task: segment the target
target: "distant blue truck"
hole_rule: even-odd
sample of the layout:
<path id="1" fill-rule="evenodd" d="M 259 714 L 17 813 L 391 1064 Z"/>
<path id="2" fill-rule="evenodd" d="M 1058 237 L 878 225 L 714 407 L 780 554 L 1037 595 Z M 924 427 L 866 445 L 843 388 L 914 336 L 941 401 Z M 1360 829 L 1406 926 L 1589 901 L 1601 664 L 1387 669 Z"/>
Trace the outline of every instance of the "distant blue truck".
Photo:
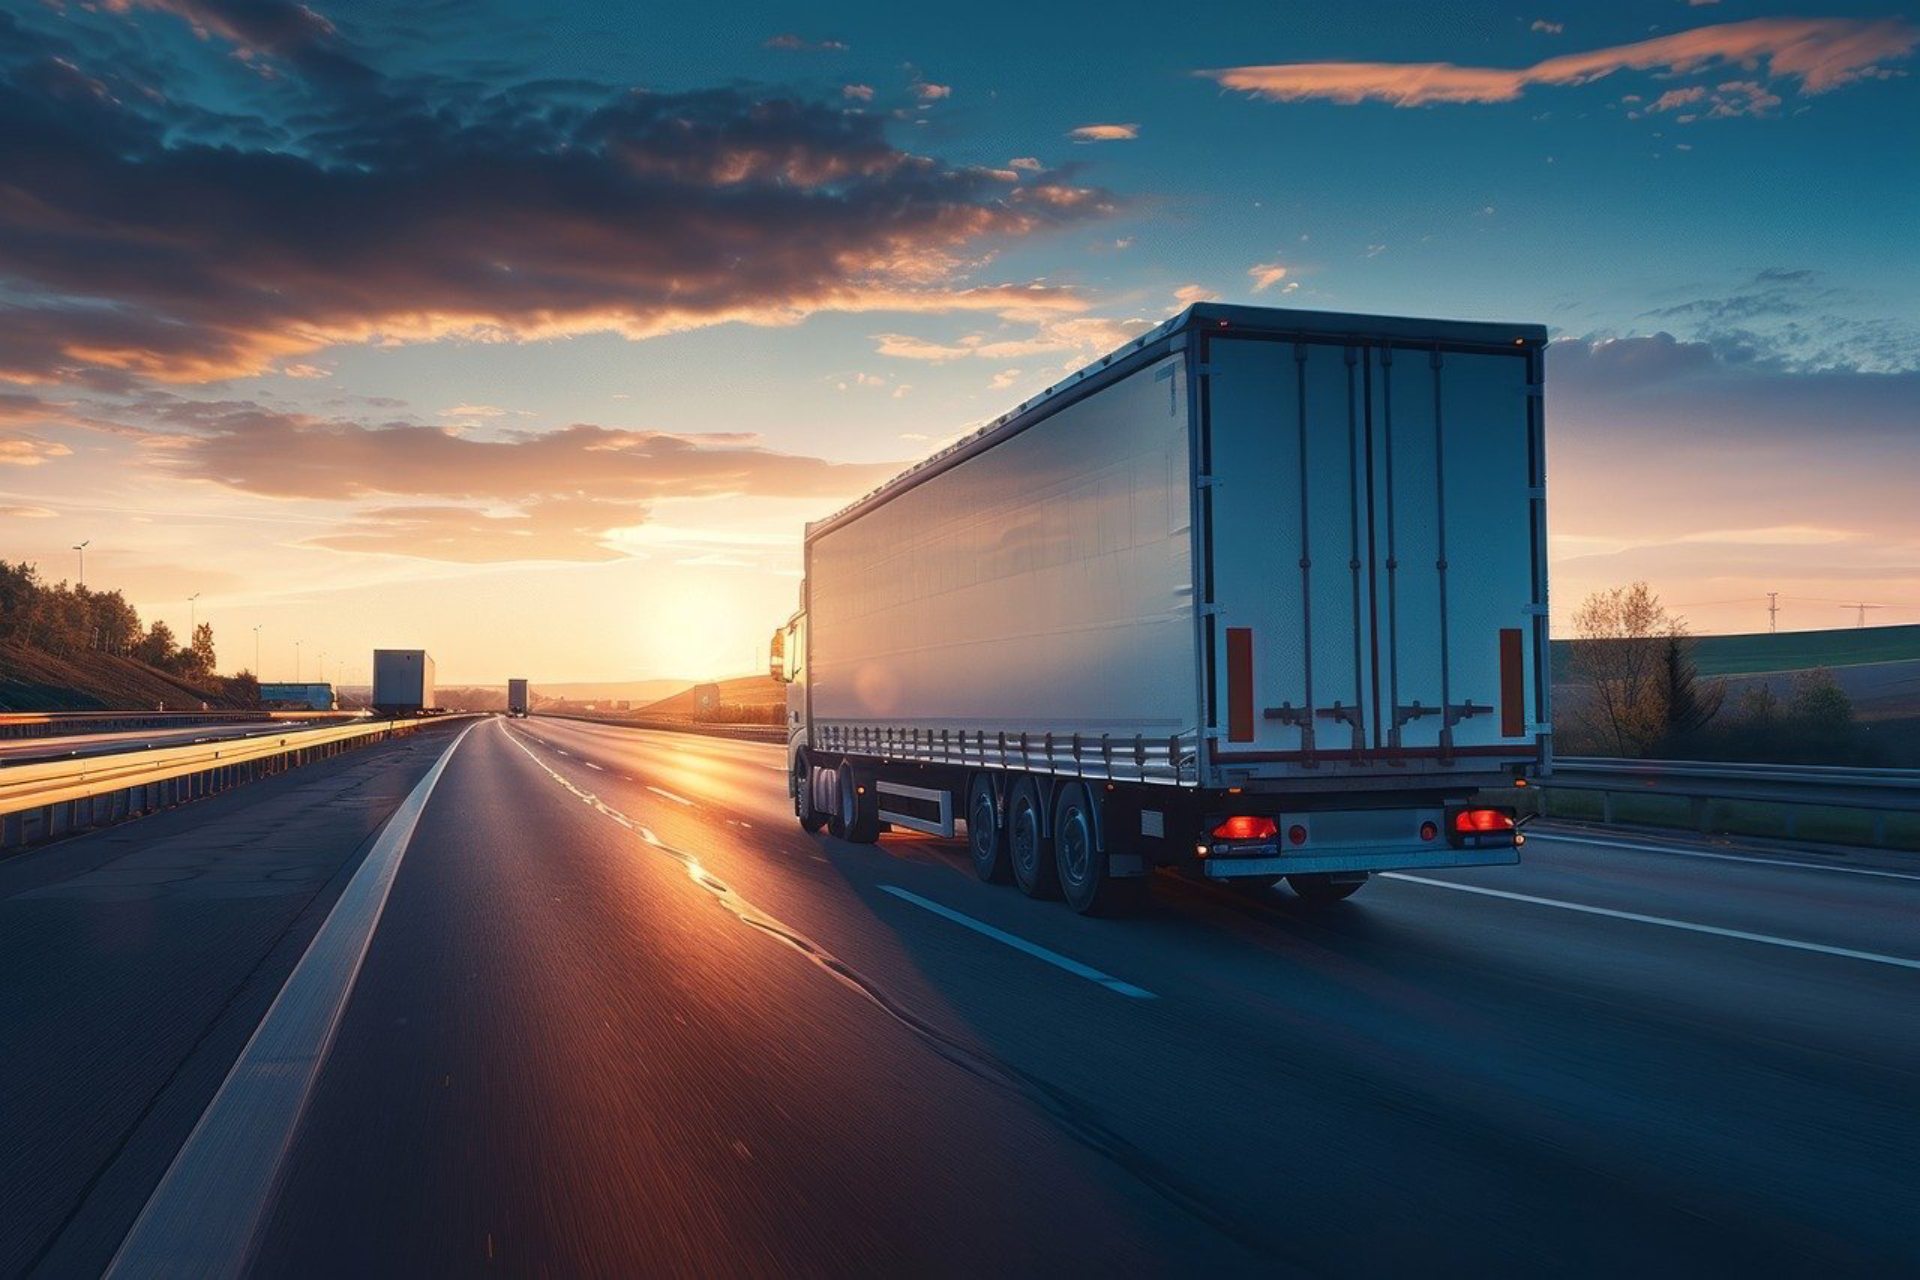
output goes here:
<path id="1" fill-rule="evenodd" d="M 333 686 L 329 683 L 285 683 L 262 683 L 259 690 L 261 709 L 281 711 L 332 711 L 337 709 L 337 702 Z"/>

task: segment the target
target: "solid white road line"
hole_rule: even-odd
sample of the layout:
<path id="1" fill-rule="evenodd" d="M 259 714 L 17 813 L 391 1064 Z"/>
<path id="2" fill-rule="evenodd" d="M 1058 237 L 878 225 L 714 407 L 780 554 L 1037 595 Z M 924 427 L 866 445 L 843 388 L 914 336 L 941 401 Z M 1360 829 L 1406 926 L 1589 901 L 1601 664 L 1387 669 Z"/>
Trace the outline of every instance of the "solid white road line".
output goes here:
<path id="1" fill-rule="evenodd" d="M 1381 872 L 1382 878 L 1404 881 L 1448 890 L 1480 895 L 1603 917 L 1863 961 L 1920 971 L 1920 959 L 1906 958 L 1643 914 L 1430 878 L 1399 872 Z"/>
<path id="2" fill-rule="evenodd" d="M 884 884 L 879 886 L 885 892 L 957 924 L 1124 996 L 1139 999 L 1155 999 L 1155 994 L 1039 945 L 997 928 L 895 885 Z"/>
<path id="3" fill-rule="evenodd" d="M 693 801 L 654 785 L 648 784 L 647 789 L 652 792 L 668 800 L 684 806 L 692 807 Z"/>
<path id="4" fill-rule="evenodd" d="M 1677 847 L 1634 843 L 1597 837 L 1566 835 L 1549 830 L 1530 833 L 1530 840 L 1579 844 L 1693 858 L 1749 863 L 1758 865 L 1835 872 L 1873 877 L 1920 881 L 1920 874 L 1833 864 L 1818 864 L 1795 860 L 1714 852 Z"/>
<path id="5" fill-rule="evenodd" d="M 343 1013 L 396 874 L 430 796 L 457 748 L 476 725 L 464 729 L 392 814 L 130 1230 L 108 1268 L 108 1277 L 226 1277 L 244 1273 L 279 1173 Z"/>

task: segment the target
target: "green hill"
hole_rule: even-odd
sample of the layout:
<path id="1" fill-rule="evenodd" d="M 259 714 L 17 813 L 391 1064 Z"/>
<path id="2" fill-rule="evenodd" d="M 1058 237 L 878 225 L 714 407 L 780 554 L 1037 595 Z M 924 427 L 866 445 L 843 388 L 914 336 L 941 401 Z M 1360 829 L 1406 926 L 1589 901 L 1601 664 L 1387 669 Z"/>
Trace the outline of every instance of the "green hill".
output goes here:
<path id="1" fill-rule="evenodd" d="M 1895 626 L 1772 633 L 1697 636 L 1693 640 L 1693 655 L 1698 671 L 1705 676 L 1728 676 L 1920 660 L 1920 625 Z M 1552 644 L 1552 661 L 1555 681 L 1567 680 L 1571 641 L 1555 640 Z"/>

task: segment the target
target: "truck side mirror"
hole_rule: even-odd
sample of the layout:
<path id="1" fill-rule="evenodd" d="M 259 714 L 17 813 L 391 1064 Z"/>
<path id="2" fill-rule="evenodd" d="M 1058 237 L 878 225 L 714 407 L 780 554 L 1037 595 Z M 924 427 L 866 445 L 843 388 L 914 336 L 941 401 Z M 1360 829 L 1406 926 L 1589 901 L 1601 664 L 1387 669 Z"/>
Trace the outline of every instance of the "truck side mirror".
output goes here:
<path id="1" fill-rule="evenodd" d="M 785 643 L 785 629 L 778 629 L 772 635 L 769 648 L 769 676 L 777 682 L 786 683 L 784 655 Z"/>

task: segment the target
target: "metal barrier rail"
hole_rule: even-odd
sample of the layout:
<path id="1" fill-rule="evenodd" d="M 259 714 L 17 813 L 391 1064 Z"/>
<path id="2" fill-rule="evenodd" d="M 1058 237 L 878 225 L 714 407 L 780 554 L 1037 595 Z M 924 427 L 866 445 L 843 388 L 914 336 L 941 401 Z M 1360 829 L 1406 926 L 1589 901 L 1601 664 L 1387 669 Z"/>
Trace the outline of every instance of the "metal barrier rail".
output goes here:
<path id="1" fill-rule="evenodd" d="M 1712 801 L 1742 801 L 1786 806 L 1786 835 L 1795 836 L 1799 808 L 1814 807 L 1859 810 L 1872 814 L 1872 842 L 1884 845 L 1888 813 L 1920 812 L 1920 770 L 1715 762 L 1563 757 L 1554 759 L 1551 775 L 1535 781 L 1536 788 L 1586 791 L 1600 794 L 1603 823 L 1615 822 L 1615 798 L 1620 795 L 1658 795 L 1689 800 L 1692 825 L 1703 832 L 1712 830 Z"/>
<path id="2" fill-rule="evenodd" d="M 64 733 L 182 727 L 219 724 L 326 719 L 345 719 L 365 717 L 362 711 L 268 711 L 249 709 L 241 710 L 175 711 L 0 712 L 0 739 L 59 736 Z"/>
<path id="3" fill-rule="evenodd" d="M 208 794 L 354 747 L 467 716 L 438 716 L 418 719 L 373 721 L 300 730 L 269 737 L 248 737 L 74 759 L 0 766 L 0 846 L 17 844 L 147 812 Z"/>

